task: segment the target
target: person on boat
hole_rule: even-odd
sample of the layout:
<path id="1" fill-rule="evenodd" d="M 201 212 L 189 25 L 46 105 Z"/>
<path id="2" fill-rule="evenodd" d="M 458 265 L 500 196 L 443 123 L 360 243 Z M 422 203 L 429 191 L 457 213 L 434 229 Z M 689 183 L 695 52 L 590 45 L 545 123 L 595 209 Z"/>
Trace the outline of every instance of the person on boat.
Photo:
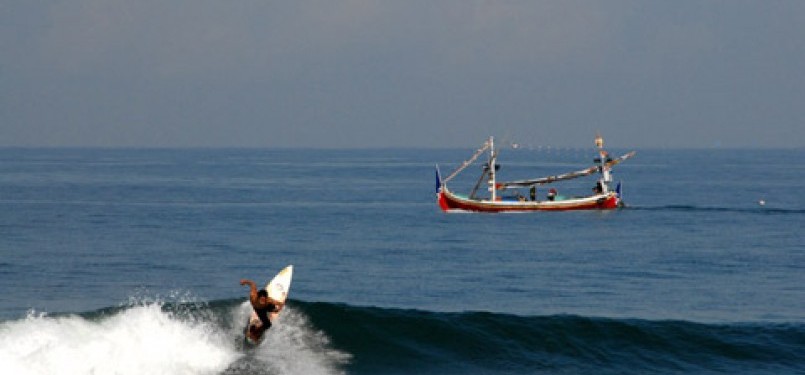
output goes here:
<path id="1" fill-rule="evenodd" d="M 548 193 L 547 197 L 549 201 L 554 201 L 555 199 L 557 194 L 557 190 L 555 188 L 551 188 Z"/>
<path id="2" fill-rule="evenodd" d="M 536 186 L 534 185 L 533 184 L 530 188 L 530 197 L 531 201 L 536 201 L 537 193 Z"/>
<path id="3" fill-rule="evenodd" d="M 252 280 L 242 279 L 240 282 L 241 285 L 248 285 L 250 289 L 249 297 L 251 304 L 261 323 L 260 325 L 250 325 L 248 334 L 253 340 L 257 341 L 263 334 L 267 330 L 272 326 L 268 315 L 272 313 L 277 313 L 284 307 L 284 303 L 274 300 L 268 296 L 268 292 L 264 289 L 258 290 L 256 285 Z"/>
<path id="4" fill-rule="evenodd" d="M 597 181 L 596 184 L 592 189 L 594 194 L 602 194 L 603 192 L 603 186 L 601 181 Z"/>

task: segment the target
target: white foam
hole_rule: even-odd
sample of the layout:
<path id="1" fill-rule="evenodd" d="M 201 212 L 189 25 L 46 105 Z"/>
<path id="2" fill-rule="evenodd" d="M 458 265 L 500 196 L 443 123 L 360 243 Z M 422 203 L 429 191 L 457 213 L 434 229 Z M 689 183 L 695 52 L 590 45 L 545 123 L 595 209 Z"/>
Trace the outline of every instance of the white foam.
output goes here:
<path id="1" fill-rule="evenodd" d="M 114 315 L 93 322 L 78 316 L 70 316 L 54 318 L 31 314 L 25 319 L 3 323 L 0 327 L 0 373 L 24 375 L 45 374 L 205 374 L 218 373 L 225 369 L 241 355 L 223 332 L 206 323 L 179 319 L 169 312 L 163 312 L 159 303 L 127 308 Z"/>
<path id="2" fill-rule="evenodd" d="M 76 315 L 57 317 L 31 313 L 24 319 L 0 323 L 0 374 L 28 375 L 51 374 L 138 374 L 228 374 L 249 373 L 329 375 L 343 373 L 339 368 L 351 358 L 348 354 L 332 349 L 325 334 L 311 327 L 305 315 L 286 306 L 260 346 L 250 351 L 242 351 L 243 328 L 251 310 L 248 301 L 236 306 L 225 319 L 233 323 L 227 327 L 216 326 L 208 308 L 194 313 L 164 311 L 162 303 L 150 301 L 122 309 L 106 317 L 87 319 Z"/>
<path id="3" fill-rule="evenodd" d="M 324 333 L 313 328 L 309 323 L 306 316 L 290 307 L 286 307 L 267 333 L 265 339 L 258 347 L 253 350 L 248 367 L 253 369 L 258 366 L 267 373 L 276 374 L 304 374 L 317 375 L 342 374 L 340 367 L 348 362 L 352 356 L 348 354 L 331 348 L 329 339 Z M 239 335 L 241 335 L 251 309 L 249 302 L 245 302 L 239 306 L 233 314 Z"/>

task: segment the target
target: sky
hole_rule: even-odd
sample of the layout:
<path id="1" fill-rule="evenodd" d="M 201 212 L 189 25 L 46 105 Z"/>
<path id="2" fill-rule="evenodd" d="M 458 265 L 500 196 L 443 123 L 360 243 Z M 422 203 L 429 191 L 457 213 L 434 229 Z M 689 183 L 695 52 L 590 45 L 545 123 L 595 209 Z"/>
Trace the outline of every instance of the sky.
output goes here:
<path id="1" fill-rule="evenodd" d="M 635 148 L 805 148 L 805 1 L 709 0 L 705 1 L 443 0 L 368 1 L 168 0 L 0 0 L 0 147 L 195 147 L 434 148 L 476 147 L 491 135 L 525 145 L 557 147 L 590 147 L 596 131 L 601 133 L 611 147 Z"/>

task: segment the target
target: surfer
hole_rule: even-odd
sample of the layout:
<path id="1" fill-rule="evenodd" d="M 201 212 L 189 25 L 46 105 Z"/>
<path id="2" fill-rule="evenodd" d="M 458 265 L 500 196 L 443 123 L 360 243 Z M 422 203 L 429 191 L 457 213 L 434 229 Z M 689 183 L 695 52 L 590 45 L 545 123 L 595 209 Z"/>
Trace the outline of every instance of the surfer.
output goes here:
<path id="1" fill-rule="evenodd" d="M 252 306 L 261 323 L 260 325 L 250 325 L 248 329 L 247 335 L 255 341 L 259 341 L 265 331 L 271 327 L 271 323 L 268 315 L 272 313 L 278 313 L 284 307 L 284 303 L 275 300 L 269 297 L 265 289 L 258 290 L 256 285 L 252 280 L 242 279 L 240 282 L 241 285 L 248 285 L 250 288 L 249 298 Z"/>

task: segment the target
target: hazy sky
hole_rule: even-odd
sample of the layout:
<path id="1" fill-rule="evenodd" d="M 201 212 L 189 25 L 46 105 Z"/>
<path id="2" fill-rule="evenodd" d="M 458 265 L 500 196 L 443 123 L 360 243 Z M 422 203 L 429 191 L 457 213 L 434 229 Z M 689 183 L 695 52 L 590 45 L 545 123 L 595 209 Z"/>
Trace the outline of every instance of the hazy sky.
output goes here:
<path id="1" fill-rule="evenodd" d="M 805 147 L 805 1 L 716 0 L 684 1 L 555 1 L 401 0 L 391 1 L 145 0 L 0 0 L 0 146 L 219 147 L 476 147 L 490 134 L 532 145 L 588 147 L 599 130 L 611 147 Z"/>

